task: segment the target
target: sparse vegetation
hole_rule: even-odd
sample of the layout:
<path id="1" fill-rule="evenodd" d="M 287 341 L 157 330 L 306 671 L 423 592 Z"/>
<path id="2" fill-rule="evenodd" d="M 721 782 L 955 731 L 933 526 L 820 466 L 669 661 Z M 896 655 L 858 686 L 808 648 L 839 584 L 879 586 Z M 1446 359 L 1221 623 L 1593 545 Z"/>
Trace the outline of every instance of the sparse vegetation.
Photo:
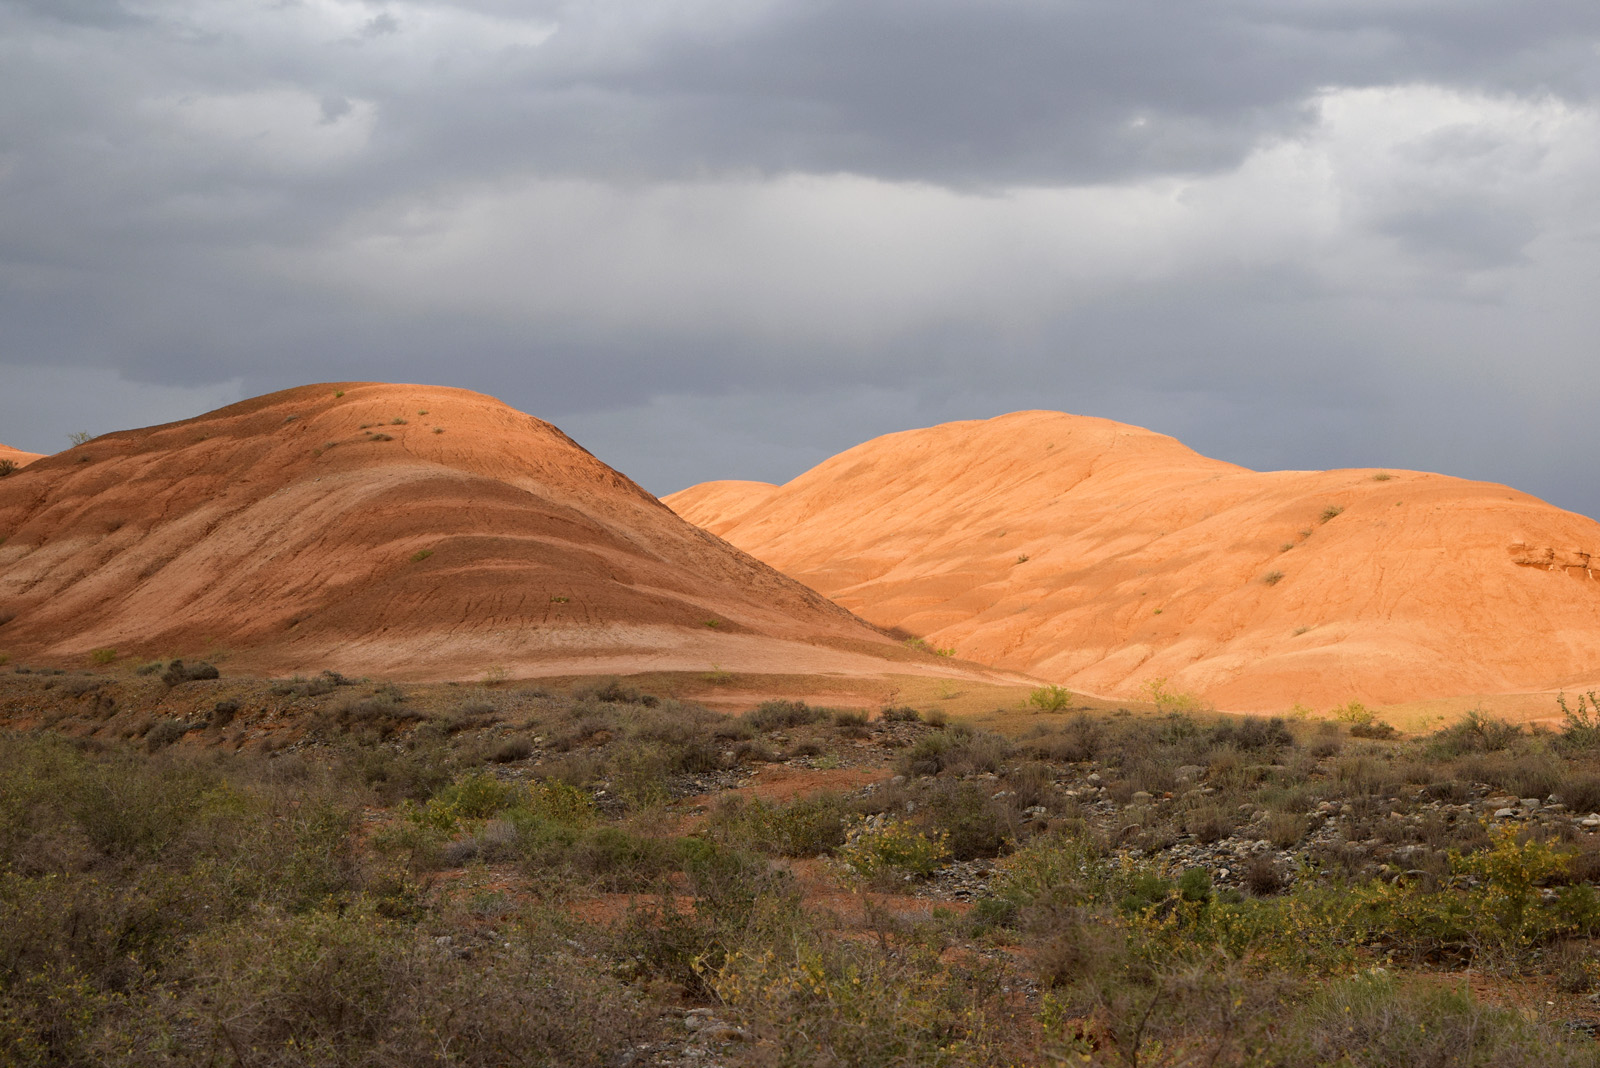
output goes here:
<path id="1" fill-rule="evenodd" d="M 1266 585 L 1270 586 L 1274 586 L 1285 577 L 1283 572 L 1278 570 L 1270 570 L 1261 576 L 1261 582 Z"/>
<path id="2" fill-rule="evenodd" d="M 1371 481 L 1384 482 L 1393 479 L 1394 475 L 1384 472 L 1378 472 L 1371 476 Z"/>
<path id="3" fill-rule="evenodd" d="M 785 699 L 722 715 L 613 677 L 563 691 L 378 685 L 334 675 L 171 693 L 149 676 L 42 670 L 0 676 L 0 723 L 47 711 L 48 728 L 0 733 L 0 1050 L 21 1065 L 617 1064 L 1110 1065 L 1598 1065 L 1589 996 L 1600 984 L 1600 845 L 1585 813 L 1600 801 L 1592 695 L 1567 701 L 1563 729 L 1533 731 L 1479 711 L 1422 738 L 1361 738 L 1379 718 L 1354 702 L 1320 723 L 1178 711 L 1166 680 L 1152 680 L 1159 714 L 1082 713 L 1036 720 L 1016 738 L 895 705 L 874 718 Z"/>
<path id="4" fill-rule="evenodd" d="M 0 478 L 10 476 L 20 469 L 16 462 L 8 458 L 6 459 L 0 459 Z"/>
<path id="5" fill-rule="evenodd" d="M 434 550 L 430 549 L 421 549 L 411 555 L 409 559 L 413 563 L 419 563 L 429 558 L 434 554 Z"/>
<path id="6" fill-rule="evenodd" d="M 1319 518 L 1320 522 L 1326 523 L 1344 512 L 1344 507 L 1339 505 L 1328 505 L 1320 514 Z"/>
<path id="7" fill-rule="evenodd" d="M 93 439 L 94 435 L 87 431 L 81 430 L 69 434 L 68 437 L 72 446 L 80 446 L 88 442 Z"/>
<path id="8" fill-rule="evenodd" d="M 1071 705 L 1072 695 L 1066 688 L 1056 685 L 1049 685 L 1033 690 L 1029 695 L 1028 702 L 1041 712 L 1058 712 L 1066 709 Z"/>
<path id="9" fill-rule="evenodd" d="M 93 664 L 104 666 L 114 663 L 118 658 L 117 650 L 111 648 L 99 648 L 91 651 L 89 658 Z"/>

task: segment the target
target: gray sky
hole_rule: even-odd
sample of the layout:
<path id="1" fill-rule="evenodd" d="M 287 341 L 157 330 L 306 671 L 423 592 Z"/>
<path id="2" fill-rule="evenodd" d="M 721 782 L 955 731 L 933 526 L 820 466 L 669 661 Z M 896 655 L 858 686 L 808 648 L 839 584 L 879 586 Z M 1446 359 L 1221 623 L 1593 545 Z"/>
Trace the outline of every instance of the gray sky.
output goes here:
<path id="1" fill-rule="evenodd" d="M 0 442 L 54 452 L 79 428 L 97 432 L 179 418 L 268 389 L 334 378 L 418 381 L 477 388 L 560 425 L 598 455 L 660 494 L 712 477 L 785 480 L 826 456 L 883 432 L 1036 406 L 1106 416 L 1169 432 L 1205 453 L 1255 467 L 1407 466 L 1508 482 L 1572 509 L 1600 515 L 1600 466 L 1592 447 L 1600 369 L 1600 6 L 1592 0 L 795 0 L 0 0 Z"/>

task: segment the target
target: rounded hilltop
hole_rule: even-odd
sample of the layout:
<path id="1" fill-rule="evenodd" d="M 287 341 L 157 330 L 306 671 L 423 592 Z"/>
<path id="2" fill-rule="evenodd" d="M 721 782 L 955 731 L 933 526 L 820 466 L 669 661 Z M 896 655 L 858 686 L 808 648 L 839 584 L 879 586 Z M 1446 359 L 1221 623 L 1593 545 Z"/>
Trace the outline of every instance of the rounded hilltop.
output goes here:
<path id="1" fill-rule="evenodd" d="M 7 470 L 15 471 L 43 458 L 43 454 L 28 452 L 10 447 L 0 442 L 0 465 L 4 465 Z"/>
<path id="2" fill-rule="evenodd" d="M 680 513 L 881 626 L 904 629 L 970 658 L 1098 693 L 1136 698 L 1154 681 L 1234 710 L 1282 710 L 1297 701 L 1321 708 L 1349 701 L 1396 703 L 1450 695 L 1528 692 L 1600 681 L 1600 577 L 1587 564 L 1600 550 L 1600 524 L 1504 486 L 1412 471 L 1347 470 L 1258 472 L 1202 456 L 1171 437 L 1111 421 L 1042 410 L 889 434 L 841 453 L 779 488 L 758 484 L 745 499 L 733 483 L 714 483 L 665 498 Z"/>
<path id="3" fill-rule="evenodd" d="M 479 393 L 443 387 L 352 382 L 306 386 L 265 395 L 181 422 L 108 434 L 32 464 L 0 484 L 0 645 L 16 656 L 74 658 L 101 647 L 148 654 L 225 649 L 241 669 L 271 672 L 324 668 L 418 678 L 477 677 L 490 670 L 550 674 L 618 670 L 869 671 L 903 650 L 840 607 L 691 525 L 551 425 Z"/>

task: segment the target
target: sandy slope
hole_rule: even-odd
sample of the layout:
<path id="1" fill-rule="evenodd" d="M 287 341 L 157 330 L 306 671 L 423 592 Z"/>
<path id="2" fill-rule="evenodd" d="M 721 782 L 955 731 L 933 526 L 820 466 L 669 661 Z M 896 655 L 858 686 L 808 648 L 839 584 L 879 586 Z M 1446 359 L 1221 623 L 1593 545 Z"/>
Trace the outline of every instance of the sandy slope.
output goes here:
<path id="1" fill-rule="evenodd" d="M 1233 709 L 1280 709 L 1297 700 L 1321 708 L 1353 699 L 1382 704 L 1459 694 L 1520 692 L 1600 680 L 1600 582 L 1587 554 L 1600 554 L 1600 524 L 1504 486 L 1404 471 L 1256 472 L 1201 456 L 1170 437 L 1106 420 L 1034 411 L 889 435 L 842 453 L 779 488 L 713 482 L 665 499 L 683 515 L 875 622 L 955 646 L 961 655 L 1102 693 L 1132 696 L 1151 678 Z"/>
<path id="2" fill-rule="evenodd" d="M 0 443 L 0 461 L 10 460 L 18 468 L 24 467 L 42 458 L 44 454 L 40 454 L 22 451 Z"/>
<path id="3" fill-rule="evenodd" d="M 147 655 L 229 650 L 236 665 L 266 671 L 333 669 L 424 678 L 591 671 L 706 670 L 852 672 L 937 670 L 830 602 L 689 524 L 548 424 L 469 391 L 423 386 L 336 384 L 289 389 L 166 426 L 108 434 L 0 480 L 0 617 L 0 647 L 14 656 L 75 658 L 102 646 Z"/>

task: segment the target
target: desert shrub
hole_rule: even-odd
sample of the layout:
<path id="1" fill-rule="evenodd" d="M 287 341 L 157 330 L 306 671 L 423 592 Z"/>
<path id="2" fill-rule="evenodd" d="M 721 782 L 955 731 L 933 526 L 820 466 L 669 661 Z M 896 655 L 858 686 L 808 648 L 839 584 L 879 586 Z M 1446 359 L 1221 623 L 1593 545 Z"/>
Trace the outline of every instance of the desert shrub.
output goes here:
<path id="1" fill-rule="evenodd" d="M 1380 721 L 1372 721 L 1374 722 L 1353 724 L 1350 728 L 1350 733 L 1352 737 L 1376 740 L 1389 740 L 1398 736 L 1397 730 L 1390 724 Z"/>
<path id="2" fill-rule="evenodd" d="M 1333 716 L 1337 722 L 1354 725 L 1369 725 L 1375 721 L 1375 715 L 1360 702 L 1352 700 L 1345 705 L 1334 709 Z"/>
<path id="3" fill-rule="evenodd" d="M 1231 834 L 1234 828 L 1232 815 L 1218 804 L 1202 804 L 1188 810 L 1182 817 L 1182 824 L 1185 832 L 1193 835 L 1201 844 L 1211 844 Z"/>
<path id="4" fill-rule="evenodd" d="M 1010 850 L 1018 835 L 1020 822 L 1015 810 L 1002 801 L 991 798 L 989 791 L 974 783 L 940 779 L 927 784 L 914 794 L 917 798 L 913 823 L 944 843 L 949 855 L 958 860 L 1000 856 Z"/>
<path id="5" fill-rule="evenodd" d="M 1080 713 L 1057 731 L 1031 735 L 1021 744 L 1024 750 L 1039 759 L 1078 763 L 1096 760 L 1105 746 L 1104 730 L 1098 721 Z"/>
<path id="6" fill-rule="evenodd" d="M 91 651 L 89 658 L 92 663 L 103 666 L 112 664 L 117 660 L 118 656 L 117 651 L 111 648 L 101 648 Z"/>
<path id="7" fill-rule="evenodd" d="M 483 773 L 475 773 L 462 778 L 441 789 L 429 802 L 427 807 L 432 820 L 453 824 L 459 820 L 482 819 L 507 809 L 521 799 L 515 786 Z"/>
<path id="8" fill-rule="evenodd" d="M 978 1068 L 1018 1063 L 1013 1044 L 1023 1025 L 1014 1015 L 994 965 L 982 958 L 944 963 L 935 952 L 888 952 L 848 942 L 796 940 L 773 951 L 732 953 L 710 979 L 714 994 L 745 1018 L 763 1047 L 778 1051 L 774 1063 L 850 1065 L 862 1068 L 894 1068 L 905 1065 L 961 1064 Z"/>
<path id="9" fill-rule="evenodd" d="M 1011 804 L 1015 809 L 1024 810 L 1038 806 L 1049 808 L 1061 804 L 1062 797 L 1055 781 L 1055 771 L 1047 764 L 1038 762 L 1022 763 L 1010 769 L 1002 776 L 1005 787 L 1012 792 Z"/>
<path id="10" fill-rule="evenodd" d="M 1567 806 L 1574 813 L 1600 812 L 1600 775 L 1592 773 L 1583 773 L 1570 776 L 1563 780 L 1555 792 L 1559 801 Z"/>
<path id="11" fill-rule="evenodd" d="M 1459 776 L 1478 782 L 1482 782 L 1520 797 L 1534 797 L 1543 798 L 1559 790 L 1567 774 L 1562 763 L 1551 754 L 1534 752 L 1517 754 L 1503 752 L 1469 756 L 1457 761 L 1455 768 Z"/>
<path id="12" fill-rule="evenodd" d="M 1001 922 L 1027 919 L 1030 913 L 1041 911 L 1048 913 L 1085 906 L 1106 898 L 1117 876 L 1115 868 L 1106 862 L 1099 846 L 1086 836 L 1052 832 L 1035 838 L 1012 854 L 999 860 L 986 896 L 978 902 L 976 911 L 981 918 Z"/>
<path id="13" fill-rule="evenodd" d="M 633 965 L 632 972 L 674 982 L 693 998 L 715 997 L 712 985 L 717 972 L 730 958 L 743 952 L 764 952 L 776 947 L 813 945 L 822 937 L 801 908 L 800 895 L 791 874 L 743 852 L 701 839 L 687 840 L 683 867 L 686 879 L 695 896 L 692 910 L 681 909 L 673 896 L 648 904 L 636 902 L 630 909 L 618 948 Z"/>
<path id="14" fill-rule="evenodd" d="M 1581 942 L 1565 941 L 1553 946 L 1548 956 L 1548 961 L 1557 989 L 1567 994 L 1590 994 L 1600 987 L 1600 963 L 1591 947 Z"/>
<path id="15" fill-rule="evenodd" d="M 1041 712 L 1057 712 L 1065 710 L 1071 705 L 1072 693 L 1063 687 L 1055 685 L 1047 685 L 1033 690 L 1029 695 L 1028 702 Z"/>
<path id="16" fill-rule="evenodd" d="M 624 685 L 619 678 L 612 676 L 581 684 L 572 689 L 572 699 L 578 702 L 589 701 L 618 704 L 634 704 L 653 707 L 658 705 L 659 699 L 652 695 L 643 693 L 635 688 Z"/>
<path id="17" fill-rule="evenodd" d="M 1487 715 L 1475 709 L 1468 712 L 1459 722 L 1435 732 L 1429 740 L 1429 754 L 1435 759 L 1449 759 L 1472 753 L 1497 752 L 1511 747 L 1524 733 L 1522 727 Z"/>
<path id="18" fill-rule="evenodd" d="M 1308 755 L 1317 760 L 1325 759 L 1339 754 L 1343 748 L 1342 739 L 1336 734 L 1320 734 L 1311 741 L 1307 748 Z M 1325 725 L 1333 726 L 1331 723 Z"/>
<path id="19" fill-rule="evenodd" d="M 146 748 L 152 753 L 174 743 L 183 737 L 190 729 L 188 724 L 181 720 L 170 718 L 159 720 L 145 735 Z"/>
<path id="20" fill-rule="evenodd" d="M 834 726 L 847 730 L 866 727 L 868 721 L 868 717 L 865 711 L 841 709 L 834 712 L 833 717 Z"/>
<path id="21" fill-rule="evenodd" d="M 1265 836 L 1275 848 L 1287 850 L 1297 846 L 1308 830 L 1306 818 L 1298 813 L 1281 812 L 1270 816 L 1267 823 Z"/>
<path id="22" fill-rule="evenodd" d="M 1293 739 L 1284 720 L 1278 716 L 1267 719 L 1251 718 L 1222 723 L 1212 729 L 1209 736 L 1209 744 L 1214 747 L 1229 746 L 1241 751 L 1251 753 L 1276 750 L 1293 744 Z"/>
<path id="23" fill-rule="evenodd" d="M 107 683 L 104 678 L 90 676 L 86 677 L 80 677 L 64 679 L 56 688 L 58 693 L 68 696 L 79 697 L 99 690 Z"/>
<path id="24" fill-rule="evenodd" d="M 1204 702 L 1191 692 L 1171 690 L 1166 677 L 1159 677 L 1145 681 L 1140 688 L 1146 699 L 1154 705 L 1158 713 L 1173 713 L 1186 714 L 1198 712 L 1206 707 Z"/>
<path id="25" fill-rule="evenodd" d="M 171 1007 L 175 1017 L 196 1020 L 179 1046 L 193 1065 L 236 1060 L 238 1050 L 252 1050 L 251 1065 L 418 1064 L 447 1032 L 451 1063 L 476 1068 L 506 1063 L 508 1050 L 522 1063 L 600 1066 L 614 1063 L 647 1031 L 647 1010 L 601 968 L 585 962 L 582 946 L 561 940 L 546 926 L 514 921 L 492 954 L 456 953 L 422 933 L 371 910 L 314 914 L 298 917 L 265 914 L 200 939 L 193 952 L 194 985 Z"/>
<path id="26" fill-rule="evenodd" d="M 887 723 L 904 722 L 920 722 L 922 718 L 921 714 L 917 709 L 907 706 L 885 707 L 880 714 L 880 719 Z"/>
<path id="27" fill-rule="evenodd" d="M 549 849 L 549 841 L 542 850 L 536 846 L 526 855 L 535 865 L 550 866 L 553 862 L 609 891 L 634 891 L 652 888 L 666 874 L 681 867 L 680 849 L 675 840 L 640 834 L 618 826 L 607 825 L 594 828 L 578 837 L 569 845 L 563 842 L 561 848 Z"/>
<path id="28" fill-rule="evenodd" d="M 1582 752 L 1600 747 L 1600 698 L 1594 691 L 1578 696 L 1575 707 L 1569 706 L 1564 693 L 1557 695 L 1557 704 L 1563 714 L 1563 726 L 1560 737 L 1563 749 Z"/>
<path id="29" fill-rule="evenodd" d="M 112 1047 L 97 1047 L 122 1014 L 149 1015 L 165 1003 L 145 996 L 183 973 L 183 957 L 197 934 L 261 909 L 293 913 L 351 893 L 358 875 L 348 852 L 352 812 L 320 798 L 304 797 L 299 805 L 282 804 L 272 793 L 234 788 L 213 773 L 159 756 L 143 760 L 126 751 L 87 754 L 50 739 L 0 740 L 0 917 L 0 1043 L 8 1063 L 83 1064 L 116 1060 Z"/>
<path id="30" fill-rule="evenodd" d="M 945 834 L 926 835 L 909 823 L 889 817 L 873 816 L 859 822 L 847 832 L 846 842 L 835 853 L 842 870 L 850 878 L 875 887 L 890 888 L 930 875 L 949 854 Z"/>
<path id="31" fill-rule="evenodd" d="M 836 795 L 822 794 L 779 804 L 756 800 L 746 802 L 736 797 L 726 799 L 714 810 L 708 822 L 707 833 L 714 839 L 741 849 L 790 857 L 817 856 L 831 851 L 844 843 L 851 814 L 843 799 Z"/>
<path id="32" fill-rule="evenodd" d="M 734 763 L 741 764 L 774 763 L 781 759 L 780 754 L 766 745 L 755 741 L 744 741 L 735 746 L 733 752 Z"/>
<path id="33" fill-rule="evenodd" d="M 528 758 L 532 754 L 533 748 L 531 741 L 527 737 L 515 736 L 501 740 L 490 752 L 487 758 L 493 763 L 510 763 Z"/>
<path id="34" fill-rule="evenodd" d="M 169 686 L 175 686 L 185 682 L 217 679 L 221 675 L 216 667 L 207 663 L 199 663 L 187 665 L 180 659 L 171 661 L 167 666 L 162 676 L 162 681 Z"/>
<path id="35" fill-rule="evenodd" d="M 1378 971 L 1324 984 L 1292 1016 L 1283 1038 L 1276 1044 L 1269 1062 L 1275 1065 L 1332 1064 L 1359 1066 L 1446 1064 L 1474 1068 L 1541 1068 L 1547 1066 L 1590 1066 L 1600 1063 L 1592 1041 L 1574 1042 L 1544 1024 L 1515 1011 L 1485 1006 L 1475 1001 L 1466 990 L 1423 978 L 1405 980 Z"/>
<path id="36" fill-rule="evenodd" d="M 6 459 L 0 459 L 0 478 L 10 476 L 20 469 L 14 460 Z"/>
<path id="37" fill-rule="evenodd" d="M 765 732 L 801 726 L 824 721 L 832 716 L 827 709 L 813 708 L 802 701 L 772 700 L 763 703 L 756 708 L 745 713 L 741 718 L 755 730 Z"/>
<path id="38" fill-rule="evenodd" d="M 1275 894 L 1283 889 L 1286 881 L 1283 871 L 1278 861 L 1270 855 L 1256 855 L 1248 860 L 1244 866 L 1243 883 L 1254 895 L 1263 896 Z"/>
<path id="39" fill-rule="evenodd" d="M 924 734 L 908 750 L 899 763 L 900 772 L 910 777 L 948 772 L 956 775 L 999 772 L 1012 751 L 1010 743 L 999 735 L 987 732 L 976 732 L 963 728 Z"/>

